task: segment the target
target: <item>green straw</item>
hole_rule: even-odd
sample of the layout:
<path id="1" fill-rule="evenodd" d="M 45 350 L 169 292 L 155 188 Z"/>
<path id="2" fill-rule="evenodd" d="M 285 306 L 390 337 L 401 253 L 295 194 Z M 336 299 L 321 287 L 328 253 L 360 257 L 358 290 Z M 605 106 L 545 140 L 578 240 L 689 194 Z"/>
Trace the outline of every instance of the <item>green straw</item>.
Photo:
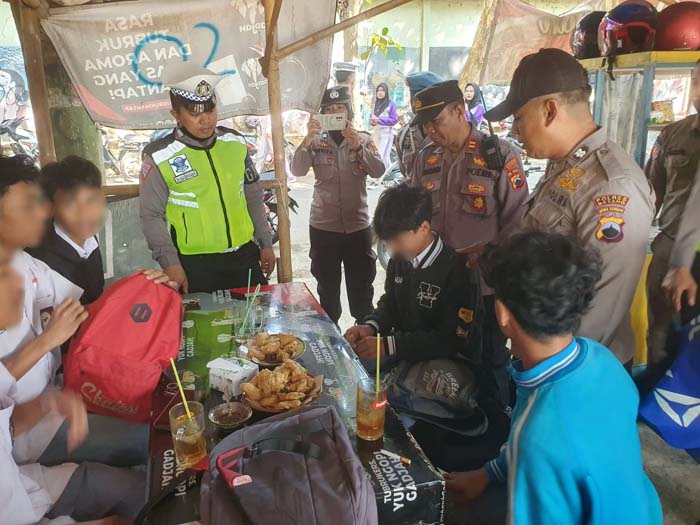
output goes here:
<path id="1" fill-rule="evenodd" d="M 262 285 L 258 284 L 254 292 L 253 297 L 247 309 L 245 317 L 238 336 L 242 336 L 244 335 L 248 320 L 252 309 L 255 304 L 255 302 L 260 291 L 261 286 Z"/>
<path id="2" fill-rule="evenodd" d="M 248 280 L 246 298 L 246 311 L 248 308 L 249 304 L 249 300 L 251 281 L 252 270 L 253 269 L 249 268 L 248 275 Z"/>
<path id="3" fill-rule="evenodd" d="M 376 382 L 375 386 L 376 390 L 376 395 L 378 398 L 380 391 L 380 356 L 381 336 L 378 332 L 377 334 L 376 357 Z"/>

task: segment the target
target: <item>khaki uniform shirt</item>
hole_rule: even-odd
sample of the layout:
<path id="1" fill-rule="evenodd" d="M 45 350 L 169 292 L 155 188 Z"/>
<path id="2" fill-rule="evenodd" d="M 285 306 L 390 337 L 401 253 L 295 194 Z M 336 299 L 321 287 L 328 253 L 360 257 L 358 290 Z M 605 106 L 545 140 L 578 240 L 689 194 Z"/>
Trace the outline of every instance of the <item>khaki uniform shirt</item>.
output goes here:
<path id="1" fill-rule="evenodd" d="M 394 141 L 395 147 L 397 152 L 399 167 L 401 172 L 408 181 L 413 177 L 415 164 L 415 159 L 421 150 L 432 143 L 431 139 L 423 133 L 420 126 L 414 126 L 406 125 L 400 129 Z"/>
<path id="2" fill-rule="evenodd" d="M 320 230 L 338 233 L 351 233 L 369 228 L 370 222 L 367 200 L 366 177 L 378 178 L 383 175 L 385 168 L 378 151 L 368 133 L 360 132 L 361 148 L 353 153 L 346 139 L 338 146 L 330 135 L 323 133 L 317 136 L 308 149 L 304 149 L 302 144 L 296 151 L 290 168 L 296 177 L 305 176 L 313 166 L 315 177 L 314 192 L 311 206 L 310 225 Z"/>
<path id="3" fill-rule="evenodd" d="M 530 198 L 524 220 L 525 228 L 573 236 L 599 251 L 603 260 L 603 273 L 590 311 L 583 318 L 577 334 L 600 342 L 610 348 L 622 363 L 626 363 L 634 356 L 635 342 L 630 321 L 630 308 L 636 291 L 646 255 L 649 234 L 654 214 L 654 192 L 639 166 L 620 146 L 607 140 L 604 129 L 600 129 L 579 144 L 568 158 L 550 162 L 547 171 Z"/>
<path id="4" fill-rule="evenodd" d="M 678 122 L 666 126 L 660 134 L 652 150 L 651 156 L 645 170 L 647 176 L 655 190 L 657 198 L 657 203 L 662 204 L 659 214 L 659 226 L 662 232 L 672 239 L 675 239 L 697 170 L 700 159 L 700 127 L 697 115 L 692 115 Z"/>
<path id="5" fill-rule="evenodd" d="M 700 177 L 696 173 L 691 191 L 684 209 L 671 254 L 670 261 L 670 265 L 674 267 L 680 267 L 691 268 L 700 243 Z"/>
<path id="6" fill-rule="evenodd" d="M 520 223 L 528 193 L 527 183 L 518 154 L 508 143 L 501 141 L 501 148 L 505 158 L 505 168 L 501 171 L 490 170 L 480 153 L 481 141 L 485 136 L 473 127 L 463 150 L 455 158 L 446 150 L 433 144 L 424 148 L 416 159 L 415 170 L 410 180 L 411 186 L 423 186 L 431 192 L 433 203 L 433 229 L 439 233 L 448 245 L 457 250 L 494 241 L 502 230 L 509 225 Z"/>

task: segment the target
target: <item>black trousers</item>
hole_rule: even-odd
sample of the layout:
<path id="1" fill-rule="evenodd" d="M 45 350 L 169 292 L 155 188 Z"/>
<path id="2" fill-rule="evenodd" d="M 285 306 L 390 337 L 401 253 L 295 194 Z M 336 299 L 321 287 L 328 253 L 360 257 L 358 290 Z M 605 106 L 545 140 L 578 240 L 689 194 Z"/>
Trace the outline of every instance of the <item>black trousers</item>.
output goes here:
<path id="1" fill-rule="evenodd" d="M 498 323 L 495 311 L 495 295 L 484 296 L 484 305 L 485 313 L 484 317 L 482 349 L 485 372 L 491 371 L 493 380 L 495 384 L 497 398 L 505 406 L 512 405 L 512 398 L 510 386 L 510 381 L 507 369 L 510 363 L 510 356 L 506 344 L 506 338 L 503 334 Z"/>
<path id="2" fill-rule="evenodd" d="M 178 255 L 188 280 L 190 293 L 203 292 L 212 292 L 217 290 L 246 287 L 248 283 L 248 271 L 251 270 L 251 286 L 268 284 L 259 263 L 260 251 L 257 245 L 251 241 L 234 252 L 225 253 L 194 255 Z"/>
<path id="3" fill-rule="evenodd" d="M 321 305 L 333 321 L 337 324 L 342 312 L 340 291 L 342 272 L 341 267 L 344 268 L 347 293 L 351 315 L 359 322 L 373 310 L 373 284 L 376 274 L 376 255 L 372 248 L 372 235 L 371 228 L 348 234 L 329 232 L 310 227 L 310 245 L 311 271 L 318 283 L 317 290 Z"/>

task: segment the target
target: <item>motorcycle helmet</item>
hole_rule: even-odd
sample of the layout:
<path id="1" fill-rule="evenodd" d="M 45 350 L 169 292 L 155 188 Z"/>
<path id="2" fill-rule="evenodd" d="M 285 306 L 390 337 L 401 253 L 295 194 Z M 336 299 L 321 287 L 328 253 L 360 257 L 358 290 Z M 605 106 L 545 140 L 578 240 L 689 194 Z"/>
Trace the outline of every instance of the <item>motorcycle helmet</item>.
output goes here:
<path id="1" fill-rule="evenodd" d="M 627 0 L 611 10 L 604 16 L 599 26 L 598 41 L 601 56 L 612 57 L 623 54 L 650 51 L 654 49 L 654 43 L 658 19 L 658 13 L 653 5 L 644 0 Z"/>
<path id="2" fill-rule="evenodd" d="M 593 11 L 583 16 L 577 23 L 571 39 L 571 47 L 573 55 L 579 60 L 599 57 L 600 53 L 598 45 L 598 30 L 601 22 L 606 13 L 603 11 Z"/>
<path id="3" fill-rule="evenodd" d="M 686 1 L 671 5 L 660 12 L 655 42 L 655 49 L 659 51 L 686 50 L 700 50 L 700 3 L 689 1 Z"/>

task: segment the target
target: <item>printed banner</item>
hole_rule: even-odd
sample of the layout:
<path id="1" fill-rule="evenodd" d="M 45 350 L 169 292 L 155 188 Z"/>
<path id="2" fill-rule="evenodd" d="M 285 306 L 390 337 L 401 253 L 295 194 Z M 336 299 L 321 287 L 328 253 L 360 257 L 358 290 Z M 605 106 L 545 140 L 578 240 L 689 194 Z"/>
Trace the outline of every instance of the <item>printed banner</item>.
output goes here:
<path id="1" fill-rule="evenodd" d="M 518 0 L 500 0 L 496 8 L 490 45 L 488 51 L 482 84 L 492 84 L 509 82 L 517 66 L 522 58 L 543 48 L 559 48 L 571 53 L 570 40 L 579 19 L 589 12 L 603 8 L 603 2 L 599 0 L 581 4 L 561 15 L 557 16 L 535 8 Z"/>
<path id="2" fill-rule="evenodd" d="M 42 25 L 57 51 L 83 103 L 96 123 L 108 126 L 129 129 L 156 129 L 173 127 L 168 93 L 161 80 L 169 65 L 182 61 L 190 61 L 205 67 L 224 77 L 217 87 L 219 118 L 245 114 L 265 115 L 269 112 L 267 84 L 258 59 L 263 56 L 265 45 L 265 13 L 260 0 L 140 0 L 131 2 L 53 9 Z M 280 72 L 283 109 L 316 110 L 328 81 L 332 40 L 327 38 L 286 58 L 280 63 Z M 334 23 L 336 2 L 332 0 L 284 0 L 279 20 L 279 43 L 283 46 Z"/>

